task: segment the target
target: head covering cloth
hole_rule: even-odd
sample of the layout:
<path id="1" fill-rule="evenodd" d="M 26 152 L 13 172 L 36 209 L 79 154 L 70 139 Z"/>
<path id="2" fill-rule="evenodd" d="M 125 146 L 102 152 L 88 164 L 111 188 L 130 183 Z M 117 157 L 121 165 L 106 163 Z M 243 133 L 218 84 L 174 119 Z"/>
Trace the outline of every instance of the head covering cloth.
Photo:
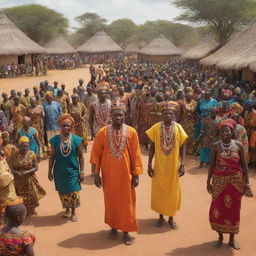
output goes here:
<path id="1" fill-rule="evenodd" d="M 46 96 L 51 97 L 53 97 L 53 92 L 51 91 L 46 91 Z"/>
<path id="2" fill-rule="evenodd" d="M 219 129 L 221 129 L 223 127 L 228 127 L 232 129 L 233 132 L 235 130 L 237 126 L 237 122 L 234 120 L 230 118 L 228 119 L 226 119 L 222 121 L 219 125 Z"/>
<path id="3" fill-rule="evenodd" d="M 163 103 L 161 110 L 162 108 L 162 112 L 166 110 L 171 110 L 177 112 L 178 108 L 178 103 L 173 101 L 170 101 Z"/>
<path id="4" fill-rule="evenodd" d="M 74 120 L 70 114 L 65 113 L 61 115 L 60 115 L 57 121 L 59 126 L 61 126 L 62 123 L 65 122 L 69 123 L 72 127 L 75 125 L 75 121 Z"/>
<path id="5" fill-rule="evenodd" d="M 243 108 L 239 103 L 235 102 L 236 103 L 232 103 L 230 107 L 230 111 L 232 112 L 240 115 L 243 111 Z"/>
<path id="6" fill-rule="evenodd" d="M 111 109 L 111 113 L 115 110 L 121 110 L 126 113 L 126 105 L 123 103 L 119 101 L 115 101 L 117 102 L 112 102 Z"/>
<path id="7" fill-rule="evenodd" d="M 27 136 L 21 136 L 18 141 L 18 145 L 22 144 L 23 143 L 29 143 L 30 140 L 29 139 Z"/>

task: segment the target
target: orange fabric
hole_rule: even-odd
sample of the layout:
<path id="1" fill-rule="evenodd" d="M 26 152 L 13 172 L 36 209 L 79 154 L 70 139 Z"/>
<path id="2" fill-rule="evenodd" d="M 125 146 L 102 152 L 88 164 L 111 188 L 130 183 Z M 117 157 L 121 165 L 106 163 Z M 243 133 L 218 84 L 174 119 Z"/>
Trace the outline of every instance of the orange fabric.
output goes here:
<path id="1" fill-rule="evenodd" d="M 131 187 L 132 175 L 139 175 L 143 173 L 141 155 L 137 133 L 133 127 L 129 127 L 126 147 L 124 151 L 123 155 L 120 159 L 116 159 L 111 155 L 108 136 L 107 127 L 103 127 L 98 133 L 93 145 L 90 162 L 96 165 L 96 173 L 102 173 L 103 186 L 105 206 L 105 223 L 109 225 L 111 228 L 115 228 L 125 232 L 130 232 L 137 231 L 136 213 L 135 206 L 136 202 L 135 189 Z"/>

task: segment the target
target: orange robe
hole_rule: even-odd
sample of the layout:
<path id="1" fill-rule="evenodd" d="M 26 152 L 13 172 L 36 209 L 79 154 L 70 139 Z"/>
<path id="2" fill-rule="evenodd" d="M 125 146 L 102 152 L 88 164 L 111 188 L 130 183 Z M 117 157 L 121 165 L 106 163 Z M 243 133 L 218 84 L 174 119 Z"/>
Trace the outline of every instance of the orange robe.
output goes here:
<path id="1" fill-rule="evenodd" d="M 104 127 L 98 132 L 93 145 L 90 162 L 96 165 L 96 173 L 102 173 L 103 186 L 105 206 L 105 223 L 109 225 L 111 228 L 115 228 L 124 232 L 132 232 L 137 231 L 136 213 L 135 206 L 136 200 L 135 189 L 131 187 L 132 175 L 139 175 L 143 173 L 142 161 L 138 138 L 136 130 L 128 125 L 127 142 L 124 151 L 120 158 L 118 159 L 112 156 L 111 151 L 109 137 L 108 126 Z"/>

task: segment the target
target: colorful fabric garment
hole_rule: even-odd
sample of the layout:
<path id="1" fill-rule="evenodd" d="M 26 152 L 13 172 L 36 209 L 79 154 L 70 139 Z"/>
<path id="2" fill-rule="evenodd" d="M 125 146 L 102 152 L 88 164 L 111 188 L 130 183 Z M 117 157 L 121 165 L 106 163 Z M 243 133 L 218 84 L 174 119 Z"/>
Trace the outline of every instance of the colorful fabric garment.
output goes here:
<path id="1" fill-rule="evenodd" d="M 131 187 L 132 176 L 142 174 L 143 170 L 140 150 L 138 138 L 136 130 L 129 126 L 125 126 L 128 128 L 127 135 L 123 134 L 123 138 L 126 137 L 126 140 L 122 141 L 121 150 L 122 152 L 118 158 L 116 150 L 110 140 L 113 140 L 109 133 L 109 126 L 108 126 L 101 129 L 96 136 L 91 153 L 90 162 L 96 165 L 96 173 L 102 173 L 105 208 L 105 223 L 109 225 L 111 228 L 115 228 L 127 232 L 137 231 L 136 215 L 136 211 L 135 207 L 136 201 L 135 189 Z"/>
<path id="2" fill-rule="evenodd" d="M 53 172 L 55 185 L 55 189 L 61 194 L 68 194 L 72 192 L 81 191 L 81 186 L 79 181 L 79 177 L 80 173 L 77 152 L 78 148 L 82 142 L 82 138 L 74 134 L 71 134 L 71 153 L 66 157 L 62 154 L 60 149 L 61 139 L 59 134 L 50 139 L 50 142 L 55 151 L 55 162 Z"/>
<path id="3" fill-rule="evenodd" d="M 35 208 L 39 206 L 39 200 L 43 198 L 46 194 L 45 190 L 42 188 L 38 181 L 35 173 L 27 175 L 21 176 L 14 175 L 14 182 L 17 196 L 23 197 L 24 205 L 26 206 L 27 210 L 27 214 L 30 215 L 34 213 L 35 209 Z M 12 155 L 11 160 L 11 169 L 14 169 L 21 172 L 29 170 L 33 168 L 33 162 L 36 161 L 36 156 L 34 152 L 30 151 L 29 150 L 25 157 L 20 155 L 19 150 L 18 150 Z"/>
<path id="4" fill-rule="evenodd" d="M 57 102 L 61 105 L 62 111 L 62 113 L 68 113 L 68 110 L 67 99 L 66 95 L 61 96 L 63 97 L 56 97 L 54 98 L 56 102 Z"/>
<path id="5" fill-rule="evenodd" d="M 4 146 L 5 157 L 8 164 L 10 164 L 10 160 L 12 155 L 17 149 L 15 145 L 11 144 L 6 144 L 8 145 Z"/>
<path id="6" fill-rule="evenodd" d="M 12 105 L 11 108 L 12 121 L 13 125 L 13 130 L 17 132 L 22 126 L 23 117 L 25 112 L 25 107 L 21 104 L 17 105 L 19 106 Z"/>
<path id="7" fill-rule="evenodd" d="M 8 233 L 4 232 L 4 226 L 0 231 L 0 255 L 3 256 L 25 256 L 26 254 L 25 247 L 28 245 L 33 245 L 35 241 L 35 237 L 33 235 L 26 231 L 24 231 L 18 234 Z"/>
<path id="8" fill-rule="evenodd" d="M 249 145 L 247 133 L 246 129 L 241 125 L 239 124 L 237 124 L 235 131 L 236 136 L 236 140 L 237 140 L 242 143 L 246 159 L 247 163 L 249 160 Z"/>
<path id="9" fill-rule="evenodd" d="M 30 98 L 32 97 L 23 95 L 20 99 L 20 103 L 25 107 L 26 107 L 26 108 L 30 106 Z"/>
<path id="10" fill-rule="evenodd" d="M 215 99 L 211 98 L 210 101 L 206 101 L 205 99 L 201 99 L 200 101 L 199 108 L 199 113 L 202 118 L 204 118 L 209 117 L 212 110 L 213 109 L 217 107 L 217 101 Z"/>
<path id="11" fill-rule="evenodd" d="M 45 116 L 44 115 L 44 120 L 45 130 L 52 130 L 54 131 L 59 130 L 59 125 L 58 127 L 57 121 L 58 117 L 62 114 L 62 110 L 61 106 L 58 102 L 54 101 L 53 100 L 51 104 L 50 104 L 47 102 L 46 101 L 43 105 Z"/>
<path id="12" fill-rule="evenodd" d="M 0 131 L 3 132 L 8 130 L 8 121 L 6 117 L 5 116 L 4 112 L 0 110 Z"/>
<path id="13" fill-rule="evenodd" d="M 79 136 L 83 139 L 83 144 L 86 145 L 88 144 L 87 140 L 88 132 L 88 126 L 89 128 L 88 119 L 88 111 L 83 103 L 78 102 L 77 105 L 71 104 L 70 107 L 70 114 L 73 118 L 75 122 L 74 133 Z"/>
<path id="14" fill-rule="evenodd" d="M 146 134 L 155 145 L 155 154 L 154 175 L 152 178 L 151 199 L 151 209 L 159 214 L 162 214 L 168 216 L 175 216 L 176 212 L 180 210 L 181 204 L 181 189 L 179 180 L 179 176 L 178 172 L 180 164 L 180 149 L 186 140 L 188 136 L 183 129 L 178 123 L 174 123 L 174 146 L 171 151 L 168 155 L 162 150 L 161 139 L 161 122 L 159 122 L 146 131 Z"/>
<path id="15" fill-rule="evenodd" d="M 235 152 L 231 152 L 231 156 L 225 156 L 227 155 L 224 152 L 218 153 L 217 159 L 215 167 L 213 171 L 212 182 L 212 201 L 209 214 L 209 218 L 212 229 L 222 233 L 231 233 L 235 234 L 239 232 L 240 217 L 241 201 L 243 193 L 244 185 L 244 180 L 243 175 L 240 164 L 240 158 L 239 153 Z"/>
<path id="16" fill-rule="evenodd" d="M 27 132 L 26 134 L 24 130 L 22 129 L 24 128 L 20 128 L 17 134 L 21 136 L 19 137 L 26 136 L 29 140 L 29 146 L 30 150 L 34 152 L 36 155 L 37 157 L 39 154 L 39 150 L 38 145 L 35 139 L 35 135 L 37 134 L 37 130 L 35 128 L 31 127 L 30 126 L 28 134 Z"/>
<path id="17" fill-rule="evenodd" d="M 186 150 L 188 154 L 193 154 L 195 149 L 195 133 L 196 121 L 197 119 L 195 115 L 195 111 L 197 107 L 197 102 L 193 100 L 189 104 L 185 102 L 184 101 L 184 105 L 181 120 L 180 124 L 185 131 L 188 136 L 188 139 L 186 145 Z"/>
<path id="18" fill-rule="evenodd" d="M 80 198 L 79 191 L 74 191 L 76 192 L 72 192 L 67 194 L 60 194 L 59 192 L 60 201 L 61 199 L 62 206 L 64 209 L 69 208 L 78 208 L 80 205 Z"/>
<path id="19" fill-rule="evenodd" d="M 3 111 L 9 125 L 11 118 L 11 108 L 10 101 L 8 100 L 6 101 L 2 101 L 1 105 L 0 106 L 1 106 L 1 110 Z"/>

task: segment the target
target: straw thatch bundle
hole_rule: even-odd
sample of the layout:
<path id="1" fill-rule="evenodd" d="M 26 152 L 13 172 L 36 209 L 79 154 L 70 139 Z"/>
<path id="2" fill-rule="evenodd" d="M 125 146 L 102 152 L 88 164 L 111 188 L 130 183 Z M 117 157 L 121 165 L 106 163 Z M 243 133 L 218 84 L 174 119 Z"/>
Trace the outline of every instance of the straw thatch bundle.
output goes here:
<path id="1" fill-rule="evenodd" d="M 134 43 L 132 43 L 126 46 L 128 47 L 125 48 L 125 52 L 130 53 L 137 53 L 139 50 L 138 46 Z"/>
<path id="2" fill-rule="evenodd" d="M 54 54 L 59 55 L 72 54 L 76 52 L 76 50 L 61 36 L 57 36 L 45 44 L 44 47 L 48 54 Z"/>
<path id="3" fill-rule="evenodd" d="M 122 48 L 113 41 L 113 39 L 103 31 L 100 31 L 98 32 L 86 42 L 77 48 L 78 53 L 79 52 L 88 53 L 104 53 L 117 52 L 121 52 L 122 50 Z"/>
<path id="4" fill-rule="evenodd" d="M 32 40 L 13 23 L 7 17 L 1 10 L 0 13 L 0 55 L 21 55 L 36 54 L 45 53 L 45 50 L 40 46 Z"/>
<path id="5" fill-rule="evenodd" d="M 161 34 L 155 39 L 154 39 L 137 53 L 145 55 L 162 56 L 166 56 L 177 55 L 181 55 L 181 50 L 177 48 L 174 44 L 167 39 L 165 37 L 163 34 Z"/>
<path id="6" fill-rule="evenodd" d="M 213 51 L 218 47 L 218 43 L 216 41 L 211 35 L 207 35 L 196 45 L 185 52 L 182 56 L 183 58 L 187 59 L 191 59 L 198 60 L 205 57 Z"/>
<path id="7" fill-rule="evenodd" d="M 230 41 L 217 51 L 211 55 L 205 58 L 200 61 L 203 65 L 211 66 L 215 65 L 217 68 L 224 69 L 237 70 L 245 68 L 249 68 L 251 71 L 256 72 L 256 18 L 251 23 L 240 32 L 233 36 Z"/>

